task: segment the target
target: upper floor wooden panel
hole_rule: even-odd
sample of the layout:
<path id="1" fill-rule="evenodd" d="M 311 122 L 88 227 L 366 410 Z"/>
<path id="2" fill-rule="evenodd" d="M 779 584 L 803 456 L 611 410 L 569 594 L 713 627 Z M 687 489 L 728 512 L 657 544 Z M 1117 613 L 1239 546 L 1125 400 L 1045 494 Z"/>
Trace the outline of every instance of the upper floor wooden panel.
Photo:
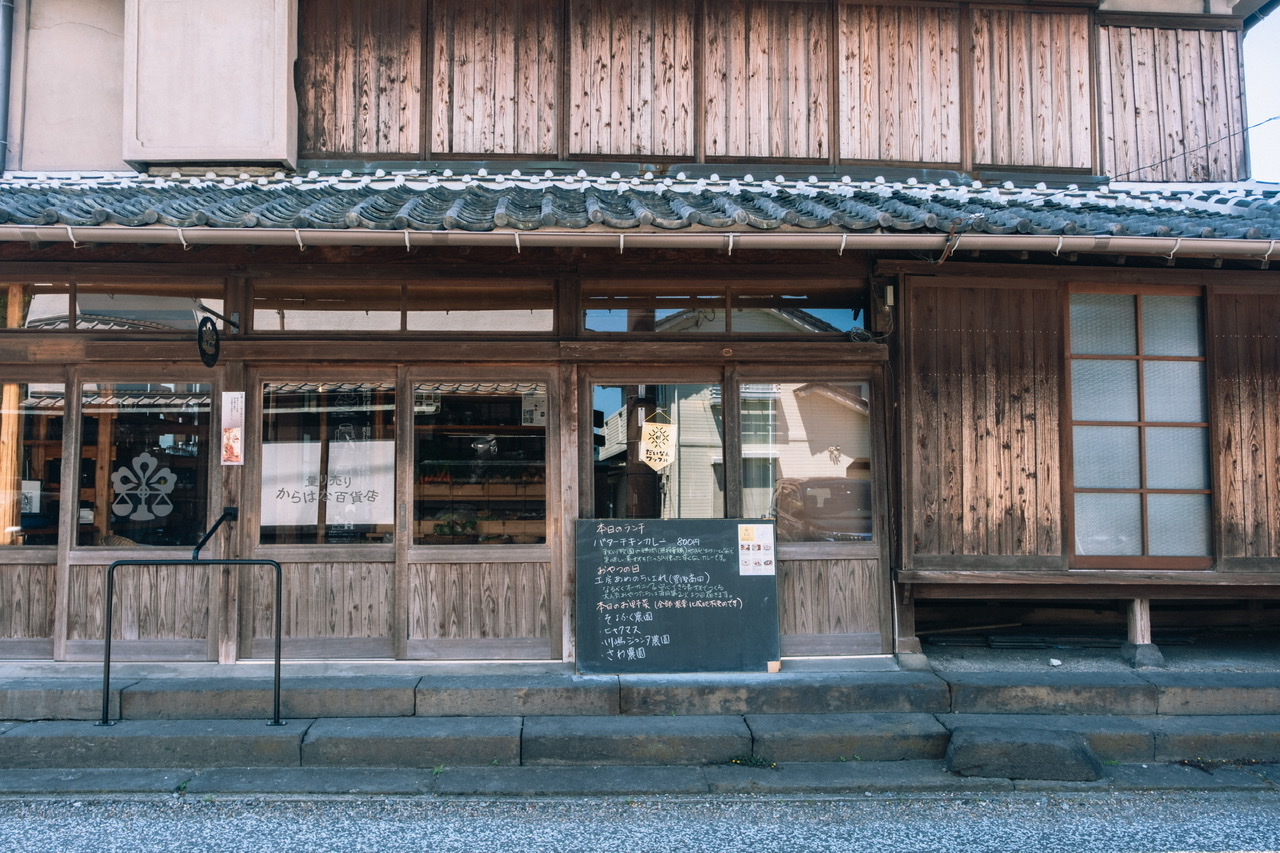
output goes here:
<path id="1" fill-rule="evenodd" d="M 1046 8 L 994 3 L 877 3 L 870 0 L 748 0 L 736 4 L 683 0 L 342 0 L 300 0 L 299 94 L 302 156 L 401 159 L 520 157 L 565 160 L 604 157 L 663 162 L 769 161 L 879 163 L 960 169 L 1098 172 L 1139 180 L 1232 180 L 1245 174 L 1239 32 L 1228 29 L 1161 29 L 1139 21 L 1095 26 L 1093 12 L 1077 4 Z"/>
<path id="2" fill-rule="evenodd" d="M 977 8 L 971 16 L 972 39 L 973 157 L 976 164 L 1088 169 L 1092 164 L 1093 113 L 1090 88 L 1089 18 L 1087 13 L 1049 13 Z"/>
<path id="3" fill-rule="evenodd" d="M 1230 30 L 1202 30 L 1104 26 L 1099 29 L 1098 52 L 1099 109 L 1102 168 L 1115 179 L 1141 181 L 1231 181 L 1246 175 L 1241 53 L 1242 32 Z"/>
<path id="4" fill-rule="evenodd" d="M 681 0 L 573 0 L 571 7 L 570 57 L 568 119 L 571 155 L 650 155 L 692 158 L 696 151 L 694 140 L 696 110 L 693 72 L 695 53 L 694 20 Z"/>
<path id="5" fill-rule="evenodd" d="M 839 42 L 839 114 L 840 158 L 852 160 L 879 160 L 928 163 L 960 163 L 962 156 L 959 8 L 949 7 L 883 7 L 843 1 L 838 8 L 837 35 Z"/>

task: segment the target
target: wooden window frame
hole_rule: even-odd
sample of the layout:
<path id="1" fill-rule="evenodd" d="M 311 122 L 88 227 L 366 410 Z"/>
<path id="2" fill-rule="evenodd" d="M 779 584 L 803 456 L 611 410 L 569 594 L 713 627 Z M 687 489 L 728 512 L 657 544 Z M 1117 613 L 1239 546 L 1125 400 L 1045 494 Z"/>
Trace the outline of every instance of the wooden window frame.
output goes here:
<path id="1" fill-rule="evenodd" d="M 1205 422 L 1158 422 L 1145 420 L 1144 365 L 1150 362 L 1199 363 L 1206 366 L 1204 394 L 1208 408 L 1212 405 L 1208 377 L 1208 341 L 1202 324 L 1201 356 L 1165 356 L 1144 354 L 1141 297 L 1146 296 L 1191 296 L 1199 298 L 1202 322 L 1206 319 L 1206 293 L 1199 287 L 1136 286 L 1117 288 L 1088 284 L 1072 284 L 1066 288 L 1063 296 L 1064 350 L 1062 457 L 1064 539 L 1070 569 L 1169 570 L 1193 571 L 1213 569 L 1216 557 L 1215 493 L 1212 476 L 1206 489 L 1152 489 L 1147 486 L 1146 434 L 1149 428 L 1202 428 L 1210 438 L 1214 413 L 1210 410 Z M 1142 556 L 1079 555 L 1076 551 L 1076 494 L 1138 494 L 1141 499 Z M 1139 431 L 1138 465 L 1140 474 L 1140 487 L 1122 489 L 1076 488 L 1074 469 L 1074 427 L 1099 425 L 1132 427 Z M 1135 353 L 1128 355 L 1073 354 L 1071 341 L 1070 302 L 1077 293 L 1135 296 Z M 1138 419 L 1133 421 L 1080 421 L 1075 419 L 1071 377 L 1075 361 L 1110 361 L 1133 362 L 1137 367 L 1137 393 Z M 1209 522 L 1210 554 L 1206 556 L 1163 556 L 1150 554 L 1150 528 L 1148 520 L 1148 496 L 1155 494 L 1205 494 L 1210 500 Z M 1206 449 L 1206 470 L 1211 470 L 1212 450 Z"/>

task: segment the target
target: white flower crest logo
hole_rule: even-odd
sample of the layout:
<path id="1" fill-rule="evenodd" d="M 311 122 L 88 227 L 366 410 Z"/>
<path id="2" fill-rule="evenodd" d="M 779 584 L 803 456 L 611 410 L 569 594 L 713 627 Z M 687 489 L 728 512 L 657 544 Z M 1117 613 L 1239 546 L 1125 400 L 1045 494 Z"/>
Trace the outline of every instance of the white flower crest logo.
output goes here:
<path id="1" fill-rule="evenodd" d="M 113 513 L 120 516 L 128 515 L 131 520 L 146 521 L 169 515 L 174 509 L 169 496 L 176 484 L 176 477 L 168 467 L 159 468 L 159 461 L 148 452 L 143 452 L 128 465 L 120 468 L 111 475 L 112 483 L 117 495 L 112 504 Z"/>

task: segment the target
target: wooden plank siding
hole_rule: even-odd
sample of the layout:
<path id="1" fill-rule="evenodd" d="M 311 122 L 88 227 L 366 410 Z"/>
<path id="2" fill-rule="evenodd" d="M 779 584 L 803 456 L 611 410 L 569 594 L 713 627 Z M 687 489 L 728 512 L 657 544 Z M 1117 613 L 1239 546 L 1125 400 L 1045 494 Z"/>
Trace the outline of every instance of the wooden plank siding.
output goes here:
<path id="1" fill-rule="evenodd" d="M 1093 104 L 1091 99 L 1089 55 L 1090 19 L 1086 12 L 1034 12 L 980 8 L 971 11 L 971 74 L 974 111 L 974 162 L 979 165 L 1082 169 L 1093 168 Z"/>
<path id="2" fill-rule="evenodd" d="M 708 158 L 793 158 L 824 159 L 830 156 L 829 121 L 830 44 L 828 7 L 825 3 L 784 0 L 750 0 L 739 4 L 708 3 L 705 7 L 702 76 L 706 112 L 702 149 Z"/>
<path id="3" fill-rule="evenodd" d="M 840 158 L 854 160 L 955 163 L 961 159 L 960 94 L 960 37 L 958 8 L 871 6 L 842 0 L 837 11 L 837 38 L 841 72 L 838 82 Z"/>
<path id="4" fill-rule="evenodd" d="M 551 575 L 548 563 L 454 563 L 428 564 L 416 563 L 409 566 L 409 656 L 421 658 L 452 657 L 551 657 Z"/>
<path id="5" fill-rule="evenodd" d="M 1241 32 L 1232 30 L 1159 29 L 1150 27 L 1102 26 L 1098 35 L 1101 168 L 1114 179 L 1140 181 L 1234 181 L 1247 173 L 1244 150 L 1241 54 Z"/>
<path id="6" fill-rule="evenodd" d="M 779 627 L 784 655 L 874 654 L 887 651 L 888 636 L 882 636 L 882 609 L 885 603 L 879 559 L 825 559 L 821 560 L 781 560 L 778 567 Z"/>
<path id="7" fill-rule="evenodd" d="M 421 24 L 424 0 L 310 0 L 299 5 L 299 42 L 308 48 L 299 52 L 299 147 L 302 152 L 385 154 L 411 154 L 421 149 L 421 110 L 423 35 Z"/>
<path id="8" fill-rule="evenodd" d="M 465 3 L 433 3 L 431 9 L 431 151 L 446 154 L 554 155 L 558 153 L 558 87 L 560 71 L 560 16 L 558 5 L 533 0 L 471 0 Z"/>
<path id="9" fill-rule="evenodd" d="M 1217 516 L 1220 520 L 1219 549 L 1222 568 L 1280 572 L 1275 558 L 1280 557 L 1280 425 L 1280 319 L 1280 296 L 1271 293 L 1219 292 L 1210 295 L 1209 304 L 1212 331 L 1209 354 L 1213 378 L 1211 384 L 1216 421 L 1216 466 L 1218 470 Z"/>
<path id="10" fill-rule="evenodd" d="M 917 569 L 1015 564 L 1026 569 L 1064 568 L 1058 447 L 1061 369 L 1061 296 L 1056 288 L 1012 285 L 995 287 L 941 285 L 916 281 L 908 287 L 908 328 L 904 391 L 909 411 L 904 422 L 908 477 L 904 485 L 906 565 Z"/>
<path id="11" fill-rule="evenodd" d="M 54 590 L 56 566 L 47 564 L 7 564 L 0 567 L 0 641 L 17 640 L 52 639 L 54 627 Z"/>
<path id="12" fill-rule="evenodd" d="M 113 659 L 211 660 L 210 637 L 212 570 L 208 567 L 175 566 L 126 566 L 116 570 L 112 612 Z M 107 565 L 71 565 L 68 580 L 67 660 L 101 660 L 103 652 L 105 578 Z"/>
<path id="13" fill-rule="evenodd" d="M 634 154 L 688 157 L 694 156 L 694 19 L 683 0 L 571 0 L 569 140 L 571 154 L 602 155 Z"/>
<path id="14" fill-rule="evenodd" d="M 282 563 L 283 587 L 282 639 L 286 655 L 296 657 L 391 657 L 392 595 L 393 564 L 374 562 L 318 562 Z M 246 656 L 269 657 L 274 636 L 274 571 L 267 568 L 250 567 L 241 569 L 245 583 L 241 591 L 242 630 L 241 653 Z"/>
<path id="15" fill-rule="evenodd" d="M 670 161 L 769 159 L 988 168 L 1094 171 L 1132 180 L 1232 181 L 1246 174 L 1240 31 L 1227 28 L 1096 23 L 1087 9 L 1033 9 L 953 3 L 876 4 L 862 0 L 766 0 L 696 4 L 682 0 L 474 0 L 301 0 L 299 7 L 299 138 L 303 158 L 570 157 L 665 158 Z"/>

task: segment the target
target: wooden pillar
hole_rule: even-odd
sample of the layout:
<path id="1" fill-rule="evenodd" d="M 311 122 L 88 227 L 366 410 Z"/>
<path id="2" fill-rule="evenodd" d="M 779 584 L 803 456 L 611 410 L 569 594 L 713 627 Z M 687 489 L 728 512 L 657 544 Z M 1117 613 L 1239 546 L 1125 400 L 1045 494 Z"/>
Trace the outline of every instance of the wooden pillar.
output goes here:
<path id="1" fill-rule="evenodd" d="M 1150 600 L 1145 598 L 1139 598 L 1130 600 L 1128 614 L 1128 642 L 1135 645 L 1152 645 L 1152 639 L 1150 609 Z"/>
<path id="2" fill-rule="evenodd" d="M 0 394 L 0 545 L 19 544 L 20 526 L 22 437 L 20 428 L 19 399 L 20 386 L 14 383 L 5 383 Z M 5 328 L 13 329 L 22 327 L 24 288 L 23 284 L 10 284 L 7 289 L 6 320 Z"/>

